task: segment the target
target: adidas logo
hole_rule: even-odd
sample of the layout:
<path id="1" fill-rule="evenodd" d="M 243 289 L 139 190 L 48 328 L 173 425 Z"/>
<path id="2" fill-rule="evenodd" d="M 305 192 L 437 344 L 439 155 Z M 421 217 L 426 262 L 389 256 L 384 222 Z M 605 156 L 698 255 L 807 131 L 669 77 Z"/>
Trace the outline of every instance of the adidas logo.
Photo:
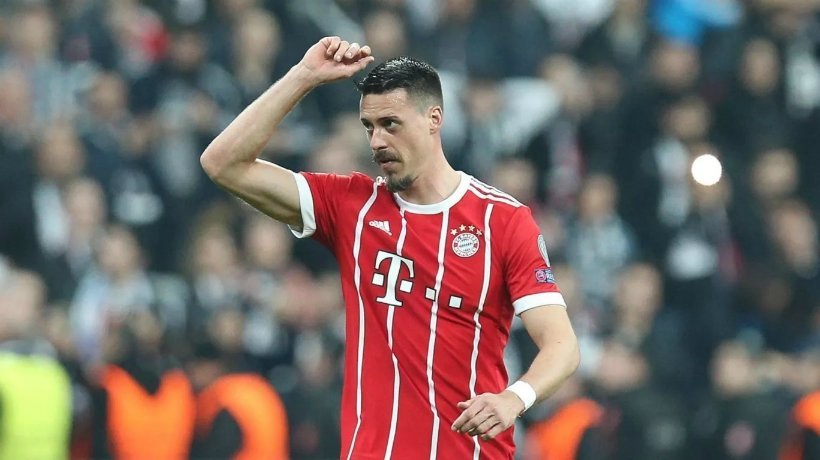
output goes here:
<path id="1" fill-rule="evenodd" d="M 383 231 L 389 235 L 392 236 L 392 231 L 391 233 L 389 221 L 384 221 L 372 220 L 368 222 L 370 226 L 373 227 L 377 228 Z"/>

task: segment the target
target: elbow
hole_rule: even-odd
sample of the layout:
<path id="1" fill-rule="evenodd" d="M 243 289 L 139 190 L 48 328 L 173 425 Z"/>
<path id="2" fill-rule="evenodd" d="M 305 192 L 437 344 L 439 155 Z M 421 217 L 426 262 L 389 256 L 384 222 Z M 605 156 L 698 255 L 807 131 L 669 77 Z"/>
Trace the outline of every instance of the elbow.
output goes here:
<path id="1" fill-rule="evenodd" d="M 219 178 L 224 174 L 224 166 L 218 159 L 218 155 L 213 152 L 213 151 L 206 149 L 200 157 L 200 165 L 209 178 L 214 182 L 219 183 Z"/>

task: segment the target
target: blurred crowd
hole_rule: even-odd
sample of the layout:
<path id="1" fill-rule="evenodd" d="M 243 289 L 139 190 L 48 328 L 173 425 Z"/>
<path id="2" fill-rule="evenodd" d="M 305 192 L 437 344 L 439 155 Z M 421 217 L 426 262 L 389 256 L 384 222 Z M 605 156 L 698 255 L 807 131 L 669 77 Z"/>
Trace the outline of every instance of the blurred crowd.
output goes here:
<path id="1" fill-rule="evenodd" d="M 295 63 L 321 36 L 336 35 L 371 46 L 377 61 L 400 55 L 423 57 L 440 71 L 444 88 L 444 147 L 451 164 L 529 203 L 541 227 L 582 348 L 580 372 L 552 398 L 532 408 L 520 421 L 517 432 L 522 459 L 820 459 L 820 290 L 820 2 L 807 0 L 7 0 L 0 2 L 0 430 L 8 435 L 13 405 L 3 391 L 36 391 L 44 379 L 56 382 L 31 402 L 50 420 L 40 435 L 66 433 L 60 442 L 42 441 L 41 446 L 70 445 L 72 458 L 120 458 L 133 442 L 117 402 L 128 388 L 122 369 L 150 395 L 176 391 L 192 404 L 196 428 L 180 418 L 176 453 L 202 459 L 237 450 L 237 424 L 209 413 L 208 385 L 227 376 L 258 376 L 271 388 L 271 426 L 285 427 L 289 458 L 337 458 L 343 313 L 338 274 L 330 253 L 313 241 L 294 240 L 286 229 L 211 185 L 199 166 L 199 155 L 221 129 Z M 358 94 L 350 81 L 319 87 L 299 104 L 264 151 L 264 157 L 295 170 L 376 173 L 358 116 Z M 506 354 L 511 381 L 523 372 L 536 350 L 517 321 Z M 706 152 L 721 160 L 723 176 L 716 185 L 704 186 L 692 180 L 691 160 Z M 59 364 L 13 379 L 11 357 L 45 357 Z M 0 439 L 0 459 L 16 458 L 7 439 Z"/>

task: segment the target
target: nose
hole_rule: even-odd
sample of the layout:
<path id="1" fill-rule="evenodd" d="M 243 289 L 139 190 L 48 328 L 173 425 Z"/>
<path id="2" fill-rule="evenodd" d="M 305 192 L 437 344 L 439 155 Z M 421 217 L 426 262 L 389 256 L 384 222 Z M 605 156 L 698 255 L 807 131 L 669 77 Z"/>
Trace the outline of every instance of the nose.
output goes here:
<path id="1" fill-rule="evenodd" d="M 383 135 L 382 135 L 380 130 L 376 128 L 373 132 L 370 138 L 370 147 L 373 151 L 377 151 L 382 150 L 388 147 Z"/>

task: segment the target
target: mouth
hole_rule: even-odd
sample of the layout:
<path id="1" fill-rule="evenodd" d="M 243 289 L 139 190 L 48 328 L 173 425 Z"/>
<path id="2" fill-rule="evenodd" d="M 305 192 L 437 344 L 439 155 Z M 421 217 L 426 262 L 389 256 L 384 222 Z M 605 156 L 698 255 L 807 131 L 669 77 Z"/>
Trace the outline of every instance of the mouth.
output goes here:
<path id="1" fill-rule="evenodd" d="M 392 157 L 386 156 L 374 156 L 373 161 L 381 167 L 382 169 L 386 170 L 391 169 L 397 166 L 401 162 L 397 159 Z"/>

